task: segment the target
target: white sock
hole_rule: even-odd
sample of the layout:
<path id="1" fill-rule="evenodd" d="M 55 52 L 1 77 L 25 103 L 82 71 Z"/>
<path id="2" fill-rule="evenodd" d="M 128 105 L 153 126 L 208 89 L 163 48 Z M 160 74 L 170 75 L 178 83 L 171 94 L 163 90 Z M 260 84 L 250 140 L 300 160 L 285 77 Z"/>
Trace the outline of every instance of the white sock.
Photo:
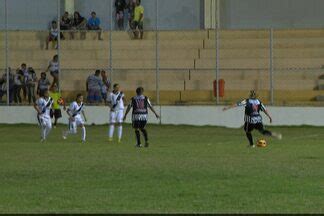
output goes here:
<path id="1" fill-rule="evenodd" d="M 41 137 L 44 141 L 46 138 L 46 127 L 45 126 L 41 126 Z"/>
<path id="2" fill-rule="evenodd" d="M 114 124 L 111 124 L 109 128 L 109 138 L 113 138 L 114 128 Z"/>
<path id="3" fill-rule="evenodd" d="M 82 130 L 82 140 L 85 141 L 86 137 L 86 129 L 83 125 Z"/>
<path id="4" fill-rule="evenodd" d="M 51 130 L 51 127 L 46 127 L 45 130 L 45 140 L 47 138 Z"/>
<path id="5" fill-rule="evenodd" d="M 122 126 L 120 126 L 122 125 L 118 126 L 118 139 L 120 140 L 122 137 Z"/>

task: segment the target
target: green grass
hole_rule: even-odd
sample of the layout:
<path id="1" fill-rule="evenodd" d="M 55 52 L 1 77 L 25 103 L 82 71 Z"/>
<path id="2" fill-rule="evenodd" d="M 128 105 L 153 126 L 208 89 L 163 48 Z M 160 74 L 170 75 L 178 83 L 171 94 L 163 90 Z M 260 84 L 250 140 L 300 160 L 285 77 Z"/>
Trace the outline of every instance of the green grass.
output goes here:
<path id="1" fill-rule="evenodd" d="M 0 125 L 0 213 L 160 213 L 324 213 L 324 128 L 308 127 L 287 127 L 270 129 L 282 132 L 284 136 L 282 141 L 268 139 L 268 148 L 247 149 L 247 141 L 242 129 L 231 129 L 212 127 L 168 126 L 148 126 L 151 145 L 148 149 L 136 149 L 133 131 L 128 125 L 124 127 L 123 144 L 107 143 L 107 126 L 92 126 L 87 128 L 87 144 L 80 144 L 80 135 L 62 141 L 61 134 L 62 126 L 52 131 L 49 140 L 45 143 L 39 143 L 39 130 L 37 126 L 26 125 L 18 126 Z M 260 137 L 258 133 L 254 133 L 255 137 Z"/>

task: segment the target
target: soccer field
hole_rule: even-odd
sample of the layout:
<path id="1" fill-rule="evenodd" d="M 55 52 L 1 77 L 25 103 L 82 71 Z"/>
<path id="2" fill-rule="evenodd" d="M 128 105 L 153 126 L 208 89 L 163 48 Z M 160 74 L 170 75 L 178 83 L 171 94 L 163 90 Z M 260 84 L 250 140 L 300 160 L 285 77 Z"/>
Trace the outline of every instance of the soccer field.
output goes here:
<path id="1" fill-rule="evenodd" d="M 148 126 L 151 148 L 135 148 L 135 134 L 129 125 L 124 127 L 123 143 L 107 143 L 107 126 L 95 126 L 87 127 L 87 144 L 80 143 L 80 134 L 71 137 L 67 140 L 62 140 L 61 133 L 63 126 L 53 130 L 47 143 L 40 143 L 39 128 L 31 125 L 15 126 L 0 125 L 0 192 L 0 213 L 171 213 L 324 213 L 324 128 L 308 127 L 276 127 L 271 129 L 283 133 L 283 140 L 267 139 L 269 147 L 251 149 L 246 147 L 247 141 L 243 130 L 212 127 L 170 126 Z M 262 136 L 254 132 L 255 138 Z"/>

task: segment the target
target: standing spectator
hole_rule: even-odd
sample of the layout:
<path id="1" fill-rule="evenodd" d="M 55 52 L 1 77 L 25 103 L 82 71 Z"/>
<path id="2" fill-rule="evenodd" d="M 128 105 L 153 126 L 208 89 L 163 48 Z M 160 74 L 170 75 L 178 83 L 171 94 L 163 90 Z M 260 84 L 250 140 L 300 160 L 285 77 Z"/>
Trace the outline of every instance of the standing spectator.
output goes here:
<path id="1" fill-rule="evenodd" d="M 115 2 L 116 14 L 116 18 L 118 29 L 119 30 L 124 30 L 124 11 L 126 7 L 126 1 L 124 0 L 116 0 Z"/>
<path id="2" fill-rule="evenodd" d="M 53 78 L 52 86 L 51 86 L 52 88 L 54 84 L 58 84 L 56 85 L 59 86 L 59 68 L 58 55 L 54 55 L 52 60 L 50 61 L 47 69 L 46 72 L 49 71 L 50 71 L 50 74 Z"/>
<path id="3" fill-rule="evenodd" d="M 41 77 L 38 82 L 37 93 L 38 95 L 42 95 L 42 93 L 49 89 L 50 83 L 51 82 L 47 79 L 46 75 L 46 72 L 42 72 L 41 75 Z"/>
<path id="4" fill-rule="evenodd" d="M 87 79 L 86 85 L 86 89 L 88 93 L 88 102 L 91 103 L 100 103 L 101 101 L 101 97 L 102 81 L 100 77 L 101 70 L 97 70 L 96 69 L 95 74 L 90 75 Z"/>
<path id="5" fill-rule="evenodd" d="M 75 32 L 77 30 L 81 31 L 81 39 L 85 39 L 86 35 L 85 31 L 87 26 L 87 20 L 83 17 L 81 16 L 79 12 L 75 11 L 77 12 L 74 12 L 74 14 L 72 22 L 72 28 Z M 74 34 L 72 31 L 71 37 L 72 35 L 72 39 L 74 39 Z"/>
<path id="6" fill-rule="evenodd" d="M 132 25 L 133 29 L 134 38 L 138 38 L 137 27 L 140 33 L 140 39 L 143 39 L 143 28 L 144 12 L 144 8 L 141 4 L 141 0 L 137 0 L 135 10 L 134 8 L 134 12 L 133 27 Z"/>
<path id="7" fill-rule="evenodd" d="M 28 70 L 27 88 L 28 96 L 28 101 L 29 105 L 33 102 L 34 104 L 36 100 L 35 93 L 35 88 L 37 80 L 37 78 L 36 73 L 32 67 L 29 67 Z"/>
<path id="8" fill-rule="evenodd" d="M 23 64 L 22 62 L 20 70 L 22 71 L 23 77 L 22 86 L 24 101 L 28 100 L 27 99 L 27 87 L 28 71 L 27 66 L 24 62 Z"/>
<path id="9" fill-rule="evenodd" d="M 93 31 L 98 31 L 98 40 L 102 40 L 101 35 L 101 31 L 102 31 L 100 27 L 100 19 L 96 16 L 96 12 L 91 12 L 91 16 L 88 20 L 87 26 L 88 30 Z"/>
<path id="10" fill-rule="evenodd" d="M 22 103 L 21 92 L 24 80 L 24 75 L 22 71 L 18 68 L 16 71 L 16 74 L 14 76 L 14 83 L 13 94 L 13 98 L 15 103 L 18 104 Z"/>
<path id="11" fill-rule="evenodd" d="M 106 72 L 107 71 L 101 70 L 102 83 L 103 83 L 101 90 L 102 90 L 102 98 L 106 104 L 107 101 L 107 92 L 109 91 L 110 87 L 110 80 L 109 82 Z"/>
<path id="12" fill-rule="evenodd" d="M 50 30 L 49 35 L 47 38 L 46 43 L 46 50 L 48 50 L 49 41 L 50 42 L 54 42 L 56 43 L 57 41 L 59 33 L 57 22 L 55 20 L 51 22 L 51 26 Z M 61 31 L 60 33 L 60 37 L 63 41 L 65 39 L 63 34 L 62 33 Z M 58 48 L 57 43 L 56 45 L 56 49 Z"/>
<path id="13" fill-rule="evenodd" d="M 71 30 L 72 26 L 72 21 L 69 16 L 69 13 L 67 12 L 65 12 L 61 18 L 60 23 L 60 30 L 67 31 Z M 71 37 L 72 39 L 72 35 L 70 32 Z"/>
<path id="14" fill-rule="evenodd" d="M 11 104 L 13 101 L 14 83 L 14 76 L 11 72 L 11 68 L 8 68 L 9 72 L 9 85 L 7 82 L 7 73 L 4 73 L 2 77 L 0 79 L 0 83 L 2 83 L 1 87 L 0 98 L 0 103 L 3 95 L 7 95 L 7 89 L 9 86 L 9 103 Z"/>
<path id="15" fill-rule="evenodd" d="M 129 0 L 126 8 L 128 11 L 128 21 L 129 29 L 131 29 L 132 31 L 133 27 L 134 11 L 136 4 L 136 0 Z"/>

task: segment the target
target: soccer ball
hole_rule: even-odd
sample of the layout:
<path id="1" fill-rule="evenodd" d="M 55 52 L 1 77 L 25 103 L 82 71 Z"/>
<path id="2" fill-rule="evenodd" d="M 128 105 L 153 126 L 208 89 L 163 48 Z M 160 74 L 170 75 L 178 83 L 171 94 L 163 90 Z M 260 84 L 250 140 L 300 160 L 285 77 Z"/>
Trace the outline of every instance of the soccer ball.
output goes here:
<path id="1" fill-rule="evenodd" d="M 64 105 L 64 99 L 63 98 L 59 98 L 57 101 L 58 104 L 60 105 Z"/>
<path id="2" fill-rule="evenodd" d="M 257 142 L 257 147 L 266 147 L 267 145 L 267 143 L 265 139 L 259 139 Z"/>

